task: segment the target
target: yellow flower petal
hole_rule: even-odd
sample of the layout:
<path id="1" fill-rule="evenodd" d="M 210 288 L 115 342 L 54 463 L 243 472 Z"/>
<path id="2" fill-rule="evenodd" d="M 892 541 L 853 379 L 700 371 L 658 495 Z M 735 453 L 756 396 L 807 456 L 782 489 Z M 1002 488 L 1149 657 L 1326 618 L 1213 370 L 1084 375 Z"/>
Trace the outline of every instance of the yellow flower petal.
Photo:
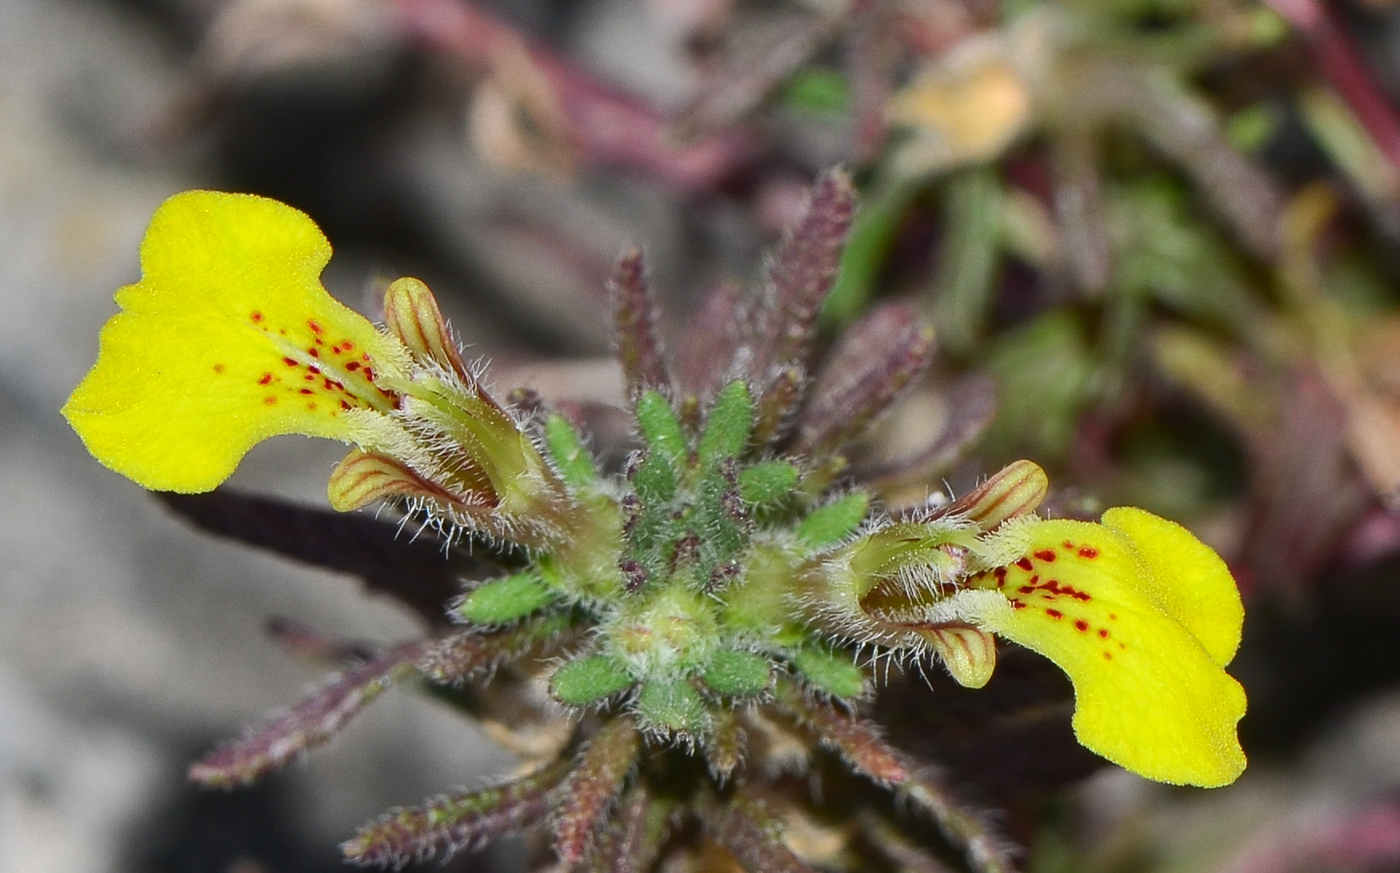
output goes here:
<path id="1" fill-rule="evenodd" d="M 331 249 L 314 222 L 295 209 L 261 197 L 195 190 L 169 198 L 156 213 L 141 247 L 142 280 L 116 293 L 121 311 L 103 328 L 98 361 L 62 410 L 91 453 L 101 462 L 150 489 L 190 492 L 209 490 L 227 478 L 253 444 L 276 434 L 300 433 L 374 446 L 391 439 L 395 428 L 386 415 L 398 399 L 375 384 L 380 375 L 403 375 L 407 352 L 362 317 L 331 298 L 318 280 Z"/>
<path id="2" fill-rule="evenodd" d="M 1016 535 L 1028 538 L 1026 556 L 979 579 L 979 586 L 1000 590 L 1014 609 L 987 614 L 980 626 L 1047 656 L 1069 675 L 1076 693 L 1074 728 L 1082 745 L 1135 773 L 1164 782 L 1214 787 L 1234 782 L 1246 764 L 1234 730 L 1247 705 L 1242 687 L 1222 670 L 1238 643 L 1242 614 L 1235 585 L 1220 559 L 1184 529 L 1137 509 L 1115 509 L 1105 514 L 1105 525 L 1065 520 L 1028 522 Z"/>
<path id="3" fill-rule="evenodd" d="M 1119 533 L 1132 542 L 1139 557 L 1149 568 L 1141 577 L 1144 583 L 1153 585 L 1152 594 L 1160 605 L 1198 640 L 1214 660 L 1223 667 L 1231 661 L 1240 642 L 1244 610 L 1238 590 L 1224 563 L 1217 554 L 1182 526 L 1135 507 L 1120 507 L 1107 510 L 1102 517 L 1103 525 Z"/>

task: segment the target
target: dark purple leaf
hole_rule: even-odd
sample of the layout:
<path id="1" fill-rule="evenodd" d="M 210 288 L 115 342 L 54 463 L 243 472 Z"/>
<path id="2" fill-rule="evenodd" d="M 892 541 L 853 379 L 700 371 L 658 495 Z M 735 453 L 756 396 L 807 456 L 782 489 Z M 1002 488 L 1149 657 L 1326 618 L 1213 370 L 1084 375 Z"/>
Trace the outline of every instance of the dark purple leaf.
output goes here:
<path id="1" fill-rule="evenodd" d="M 446 550 L 441 542 L 426 531 L 417 536 L 401 531 L 399 526 L 359 514 L 347 514 L 221 489 L 207 494 L 187 495 L 163 493 L 157 495 L 171 510 L 204 531 L 269 550 L 298 561 L 360 577 L 371 591 L 387 595 L 410 607 L 430 625 L 446 625 L 445 602 L 461 591 L 461 579 L 497 574 L 500 570 L 481 559 Z"/>
<path id="2" fill-rule="evenodd" d="M 782 841 L 780 823 L 767 804 L 736 786 L 736 790 L 722 802 L 715 800 L 700 804 L 697 809 L 703 829 L 708 837 L 728 850 L 744 868 L 752 873 L 815 873 L 814 869 L 805 863 Z"/>
<path id="3" fill-rule="evenodd" d="M 413 860 L 424 860 L 436 856 L 444 858 L 462 849 L 481 845 L 494 838 L 514 834 L 544 819 L 559 799 L 559 788 L 572 763 L 566 759 L 554 763 L 526 777 L 491 788 L 438 798 L 424 805 L 392 811 L 364 828 L 341 846 L 347 860 L 360 864 L 399 867 Z"/>
<path id="4" fill-rule="evenodd" d="M 747 323 L 751 354 L 746 369 L 757 384 L 766 384 L 777 369 L 792 365 L 803 366 L 814 335 L 817 315 L 836 275 L 847 235 L 856 210 L 856 191 L 844 170 L 827 171 L 815 183 L 807 209 L 783 242 L 769 268 L 767 276 Z"/>
<path id="5" fill-rule="evenodd" d="M 618 358 L 623 370 L 627 397 L 633 401 L 646 389 L 670 391 L 671 383 L 657 326 L 657 304 L 647 279 L 643 257 L 640 251 L 633 250 L 619 260 L 609 286 L 614 302 L 614 324 Z"/>
<path id="6" fill-rule="evenodd" d="M 817 457 L 839 449 L 860 436 L 907 391 L 933 360 L 934 331 L 923 322 L 914 307 L 900 302 L 883 306 L 861 320 L 846 333 L 816 379 L 798 421 L 795 451 Z"/>
<path id="7" fill-rule="evenodd" d="M 397 647 L 349 670 L 281 716 L 244 739 L 218 749 L 191 766 L 188 777 L 209 787 L 227 787 L 249 783 L 305 752 L 330 740 L 370 703 L 410 670 L 425 648 L 426 643 L 414 642 Z"/>
<path id="8" fill-rule="evenodd" d="M 820 742 L 838 752 L 853 769 L 881 785 L 893 788 L 930 814 L 946 837 L 963 851 L 977 873 L 1007 873 L 1014 870 L 1005 845 L 978 813 L 946 787 L 943 780 L 936 777 L 931 768 L 919 765 L 884 739 L 875 723 L 845 715 L 827 704 L 810 701 L 793 682 L 780 684 L 777 701 L 815 735 Z"/>
<path id="9" fill-rule="evenodd" d="M 620 716 L 607 721 L 584 749 L 567 781 L 554 821 L 554 843 L 558 856 L 567 863 L 574 864 L 583 859 L 635 763 L 642 742 L 630 718 Z"/>
<path id="10" fill-rule="evenodd" d="M 944 401 L 948 409 L 948 417 L 939 431 L 930 430 L 930 441 L 926 447 L 902 458 L 886 461 L 867 462 L 856 466 L 852 474 L 855 479 L 871 487 L 889 487 L 908 482 L 933 480 L 953 467 L 979 438 L 993 420 L 997 409 L 994 380 L 986 375 L 974 374 L 962 378 L 949 388 Z"/>
<path id="11" fill-rule="evenodd" d="M 611 824 L 594 844 L 587 859 L 587 869 L 593 873 L 644 873 L 651 869 L 660 855 L 670 831 L 671 804 L 653 798 L 643 785 L 636 785 L 625 794 Z"/>

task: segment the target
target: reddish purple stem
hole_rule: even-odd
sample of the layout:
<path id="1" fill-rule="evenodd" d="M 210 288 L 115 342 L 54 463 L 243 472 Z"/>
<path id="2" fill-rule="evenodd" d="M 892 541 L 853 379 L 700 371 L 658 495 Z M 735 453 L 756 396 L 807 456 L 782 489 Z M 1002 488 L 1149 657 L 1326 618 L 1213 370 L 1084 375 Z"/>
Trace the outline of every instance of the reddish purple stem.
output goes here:
<path id="1" fill-rule="evenodd" d="M 456 0 L 392 0 L 407 33 L 431 48 L 455 54 L 470 67 L 489 72 L 505 50 L 522 51 L 553 89 L 581 161 L 595 169 L 623 169 L 646 175 L 687 193 L 711 191 L 755 158 L 756 144 L 743 130 L 726 131 L 683 146 L 672 141 L 668 118 L 655 107 L 580 70 L 544 46 L 525 37 L 508 24 L 470 4 Z"/>
<path id="2" fill-rule="evenodd" d="M 1319 71 L 1350 107 L 1386 158 L 1396 169 L 1400 171 L 1400 118 L 1350 37 L 1337 22 L 1328 8 L 1317 0 L 1266 0 L 1266 4 L 1292 24 L 1305 37 L 1307 49 Z"/>

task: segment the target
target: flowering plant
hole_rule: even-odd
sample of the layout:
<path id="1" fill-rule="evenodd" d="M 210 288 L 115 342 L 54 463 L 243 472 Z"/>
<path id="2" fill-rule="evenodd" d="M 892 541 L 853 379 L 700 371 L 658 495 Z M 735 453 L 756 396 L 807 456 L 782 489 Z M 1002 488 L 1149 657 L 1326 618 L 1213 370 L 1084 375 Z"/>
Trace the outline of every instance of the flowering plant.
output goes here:
<path id="1" fill-rule="evenodd" d="M 1246 763 L 1235 736 L 1245 694 L 1225 670 L 1239 642 L 1243 606 L 1224 562 L 1182 527 L 1133 507 L 1109 509 L 1098 523 L 1036 516 L 1049 482 L 1035 463 L 1015 462 L 953 502 L 884 508 L 849 476 L 848 448 L 928 365 L 934 336 L 907 307 L 891 303 L 854 326 L 821 369 L 809 370 L 818 309 L 830 288 L 856 203 L 842 173 L 824 175 L 755 295 L 717 294 L 701 314 L 701 351 L 677 377 L 662 347 L 640 255 L 622 259 L 615 280 L 617 342 L 636 444 L 619 471 L 602 468 L 571 419 L 525 393 L 505 403 L 485 386 L 483 369 L 465 363 L 430 291 L 414 278 L 389 285 L 381 328 L 336 302 L 319 283 L 331 249 L 302 212 L 260 197 L 193 190 L 171 198 L 157 211 L 142 247 L 142 280 L 121 290 L 95 366 L 63 411 L 98 460 L 149 489 L 194 493 L 218 487 L 256 442 L 286 432 L 337 439 L 354 446 L 330 476 L 329 501 L 339 511 L 390 500 L 434 525 L 449 566 L 467 543 L 493 557 L 494 569 L 466 574 L 430 636 L 364 658 L 292 711 L 196 764 L 193 777 L 212 786 L 248 782 L 331 736 L 393 681 L 415 674 L 445 692 L 485 678 L 548 694 L 535 713 L 564 727 L 526 776 L 386 814 L 344 845 L 348 859 L 393 865 L 547 822 L 559 860 L 598 869 L 646 869 L 664 855 L 722 849 L 747 870 L 792 870 L 836 862 L 791 836 L 819 803 L 784 776 L 830 749 L 854 772 L 925 810 L 976 871 L 1011 869 L 1007 848 L 914 756 L 894 746 L 862 711 L 879 684 L 870 663 L 941 664 L 961 686 L 983 687 L 994 675 L 998 637 L 1043 654 L 1068 674 L 1075 691 L 1074 733 L 1085 747 L 1149 779 L 1210 787 L 1234 782 Z M 839 867 L 877 866 L 856 850 L 858 831 L 894 861 L 887 823 L 870 818 L 852 824 Z"/>

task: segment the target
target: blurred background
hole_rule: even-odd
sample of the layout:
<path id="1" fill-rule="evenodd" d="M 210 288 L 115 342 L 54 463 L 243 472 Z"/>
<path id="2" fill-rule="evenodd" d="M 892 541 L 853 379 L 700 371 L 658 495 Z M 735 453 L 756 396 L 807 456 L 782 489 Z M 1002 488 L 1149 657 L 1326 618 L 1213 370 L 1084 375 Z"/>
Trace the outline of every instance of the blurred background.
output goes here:
<path id="1" fill-rule="evenodd" d="M 939 332 L 938 365 L 869 448 L 869 479 L 892 504 L 967 485 L 1014 457 L 1031 457 L 1052 473 L 1051 510 L 1073 516 L 1132 502 L 1188 524 L 1231 562 L 1249 606 L 1244 645 L 1232 670 L 1251 695 L 1241 734 L 1252 765 L 1238 785 L 1208 793 L 1154 786 L 1107 767 L 1007 816 L 1033 871 L 1400 871 L 1400 104 L 1400 6 L 1387 0 L 850 0 L 0 0 L 0 578 L 0 873 L 337 870 L 337 843 L 382 809 L 508 772 L 514 761 L 471 723 L 410 692 L 391 693 L 335 743 L 254 790 L 200 793 L 183 776 L 197 756 L 296 698 L 325 673 L 268 641 L 268 619 L 288 617 L 340 638 L 387 644 L 416 634 L 410 614 L 345 580 L 194 533 L 141 489 L 92 462 L 56 411 L 92 362 L 114 289 L 138 278 L 137 247 L 153 209 L 173 192 L 200 187 L 261 193 L 308 211 L 337 248 L 325 281 L 334 294 L 372 317 L 385 281 L 414 274 L 434 288 L 471 355 L 489 360 L 500 388 L 531 387 L 607 427 L 620 377 L 610 359 L 605 280 L 622 250 L 642 247 L 666 307 L 662 327 L 677 337 L 706 291 L 754 277 L 818 171 L 838 163 L 852 170 L 864 197 L 843 272 L 825 316 L 829 335 L 884 298 L 916 299 Z M 318 505 L 341 447 L 288 436 L 257 448 L 233 479 L 234 486 Z M 515 869 L 508 844 L 457 860 L 452 869 Z"/>

